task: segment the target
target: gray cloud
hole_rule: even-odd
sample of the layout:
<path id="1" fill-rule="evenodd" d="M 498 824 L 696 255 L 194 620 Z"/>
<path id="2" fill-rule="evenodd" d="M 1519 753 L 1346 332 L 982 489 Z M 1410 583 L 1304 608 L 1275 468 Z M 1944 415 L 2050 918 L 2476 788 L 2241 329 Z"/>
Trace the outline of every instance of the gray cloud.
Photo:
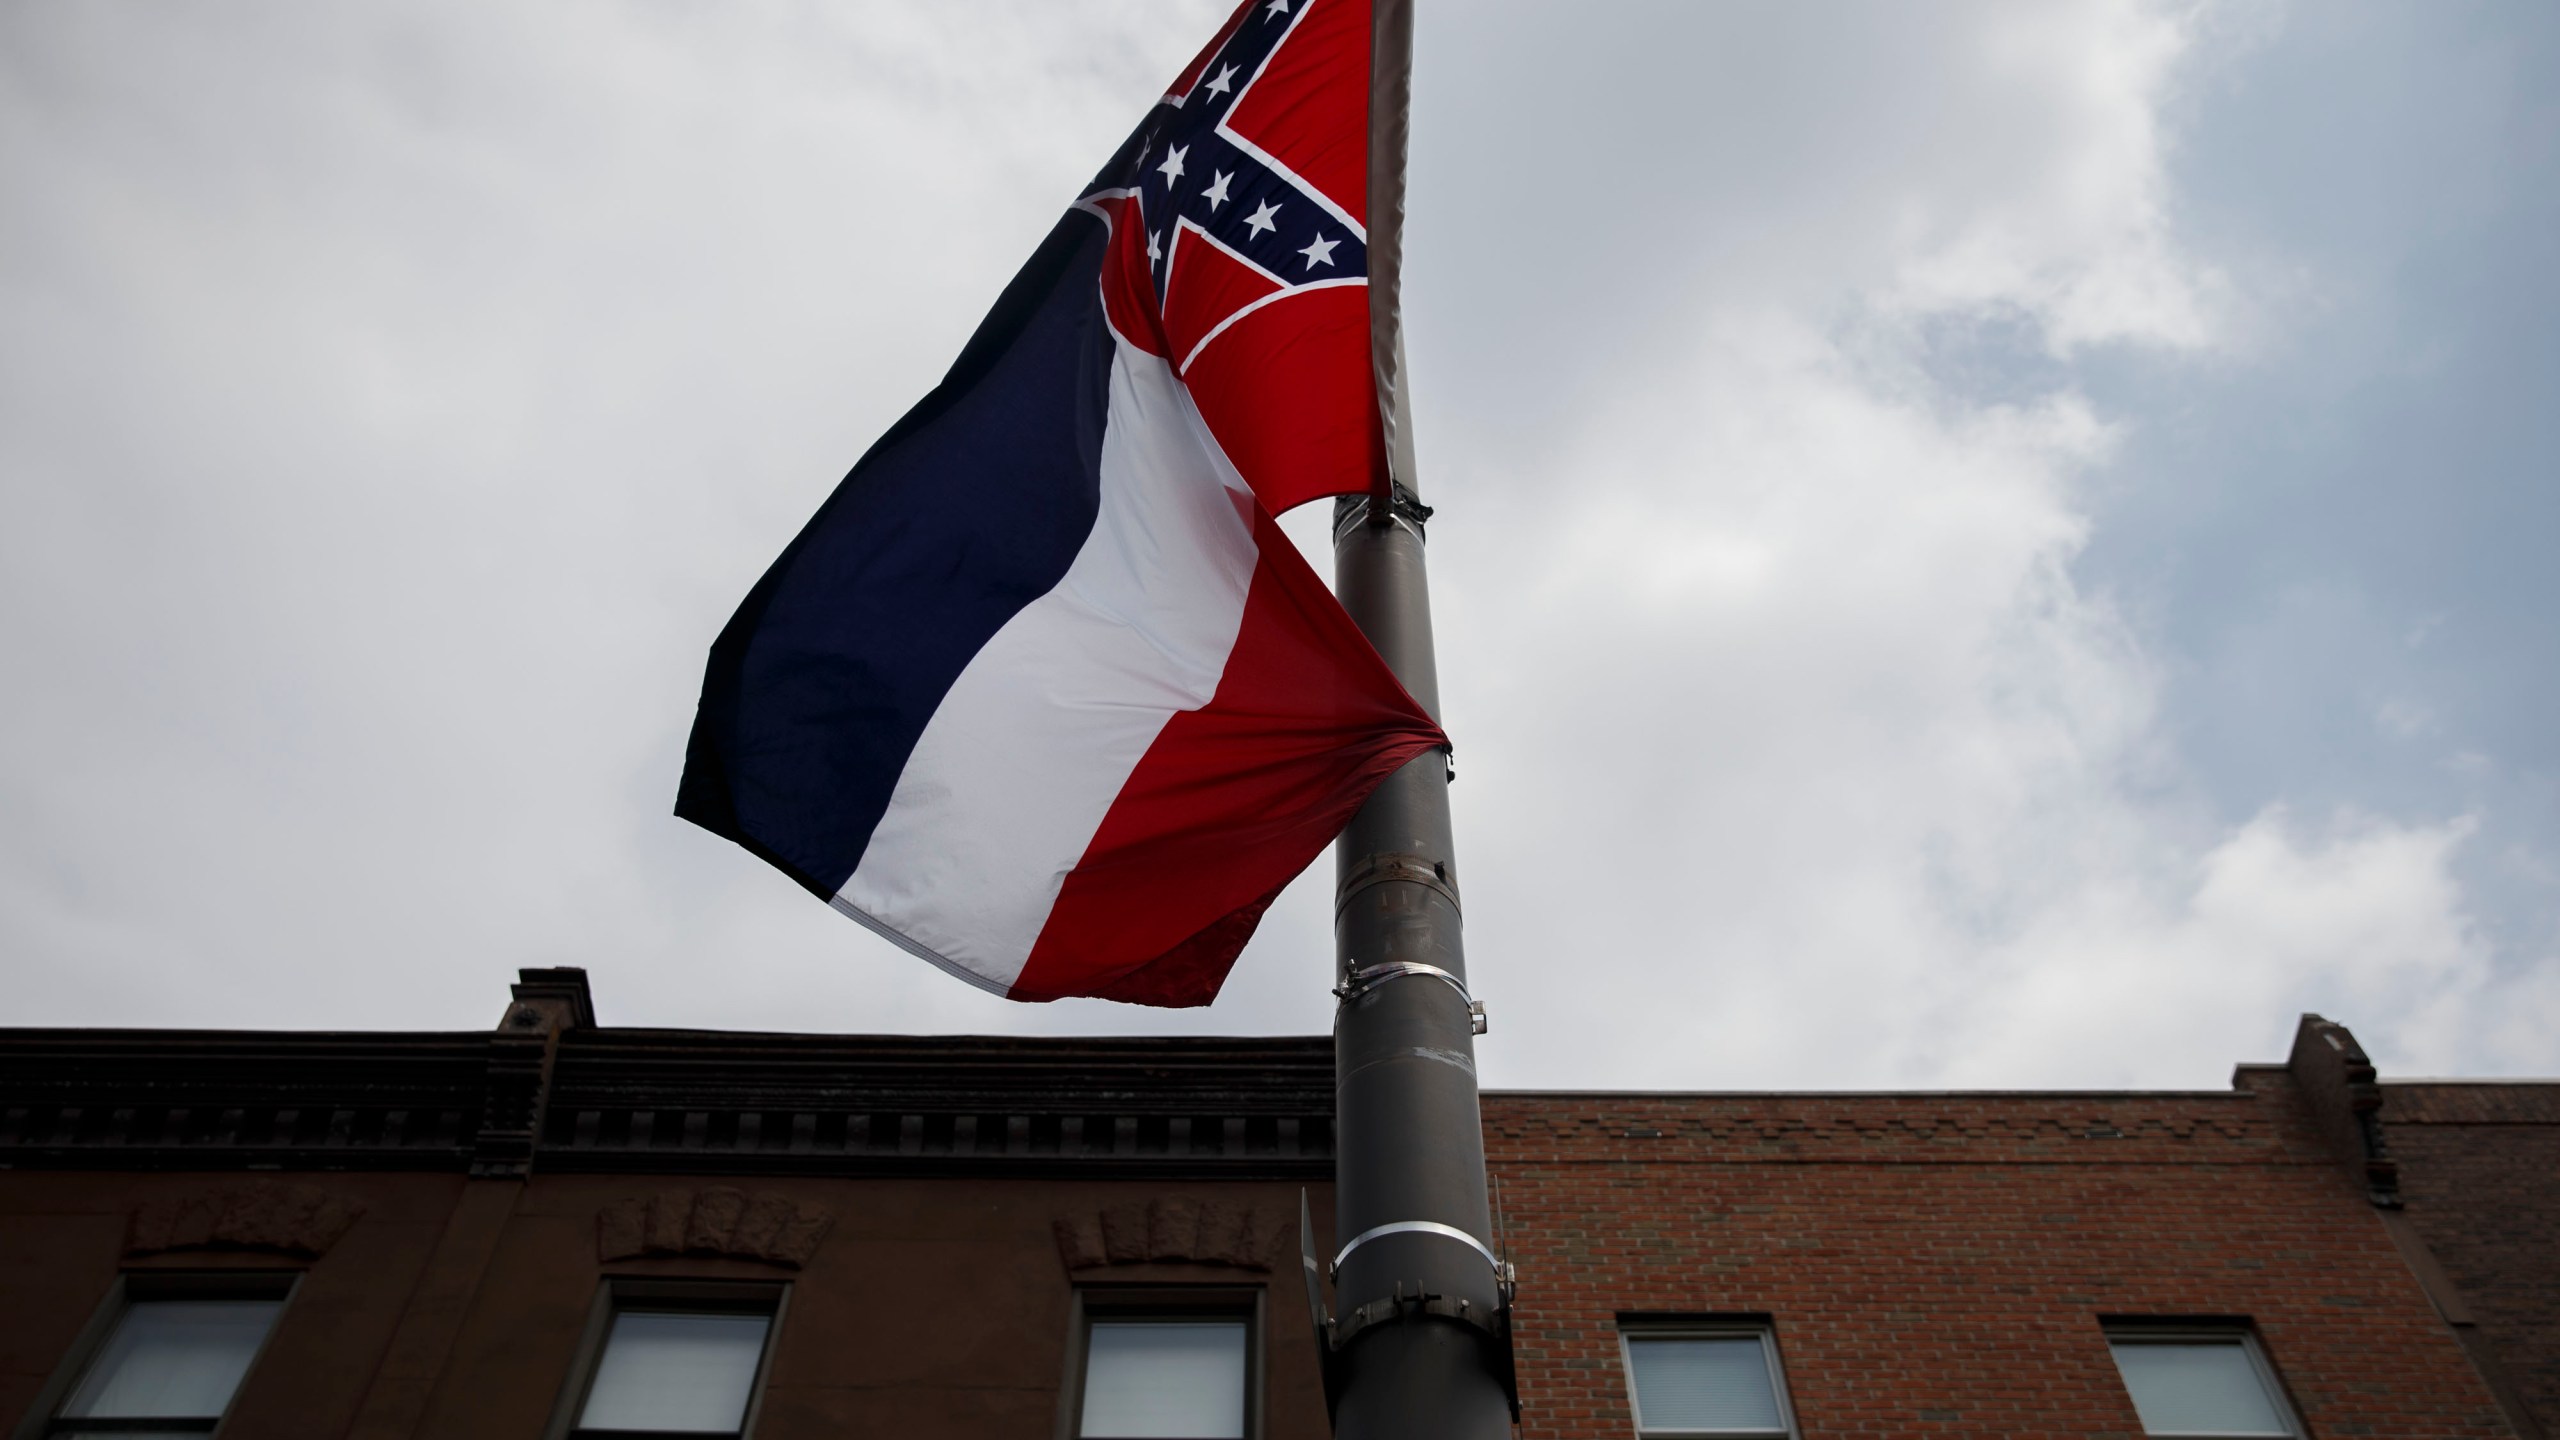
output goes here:
<path id="1" fill-rule="evenodd" d="M 2551 194 L 2548 113 L 2515 85 L 2552 27 L 2521 9 L 2453 22 L 2119 6 L 1949 9 L 1424 7 L 1413 182 L 1412 326 L 1474 959 L 1496 1015 L 1486 1074 L 1501 1084 L 2216 1083 L 2231 1059 L 2274 1053 L 2296 1008 L 2330 1009 L 2405 1069 L 2553 1068 L 2560 1054 L 2512 1018 L 2560 997 L 2547 729 L 2514 723 L 2542 696 L 2540 573 L 2519 567 L 2554 438 L 2492 375 L 2549 372 L 2547 284 L 2493 297 L 2463 275 L 2514 277 Z M 1216 17 L 1203 5 L 704 11 L 595 6 L 180 9 L 97 4 L 0 15 L 0 179 L 22 203 L 0 223 L 0 656 L 20 683 L 0 722 L 0 921 L 22 1023 L 481 1025 L 512 965 L 587 963 L 613 1022 L 855 1030 L 1321 1030 L 1328 1022 L 1325 866 L 1283 898 L 1219 1004 L 1203 1015 L 995 1002 L 895 953 L 738 852 L 666 816 L 703 649 L 732 604 L 856 454 L 936 377 L 1007 274 Z M 2448 493 L 2371 460 L 2486 432 L 2411 584 L 2408 511 L 2339 500 Z M 2375 134 L 2433 115 L 2373 162 L 2290 163 L 2340 107 Z"/>

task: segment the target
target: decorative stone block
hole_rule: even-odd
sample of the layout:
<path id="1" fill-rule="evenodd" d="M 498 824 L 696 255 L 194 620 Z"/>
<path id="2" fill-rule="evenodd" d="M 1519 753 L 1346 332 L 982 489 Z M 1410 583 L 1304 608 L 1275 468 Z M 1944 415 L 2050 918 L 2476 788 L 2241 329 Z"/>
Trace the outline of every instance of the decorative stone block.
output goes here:
<path id="1" fill-rule="evenodd" d="M 607 1262 L 638 1257 L 709 1255 L 800 1268 L 813 1256 L 832 1223 L 833 1212 L 822 1206 L 805 1205 L 777 1192 L 745 1192 L 733 1187 L 717 1186 L 696 1190 L 664 1190 L 644 1199 L 633 1197 L 611 1202 L 597 1212 L 598 1259 Z"/>
<path id="2" fill-rule="evenodd" d="M 205 1186 L 147 1202 L 132 1213 L 124 1253 L 139 1255 L 194 1249 L 256 1250 L 314 1259 L 335 1244 L 362 1214 L 363 1206 L 320 1187 L 275 1180 L 250 1180 L 225 1185 Z"/>
<path id="3" fill-rule="evenodd" d="M 1070 1272 L 1101 1267 L 1151 1263 L 1205 1265 L 1265 1271 L 1278 1238 L 1293 1233 L 1294 1221 L 1268 1222 L 1264 1213 L 1237 1201 L 1172 1195 L 1145 1202 L 1129 1202 L 1057 1217 L 1051 1226 L 1062 1264 Z"/>

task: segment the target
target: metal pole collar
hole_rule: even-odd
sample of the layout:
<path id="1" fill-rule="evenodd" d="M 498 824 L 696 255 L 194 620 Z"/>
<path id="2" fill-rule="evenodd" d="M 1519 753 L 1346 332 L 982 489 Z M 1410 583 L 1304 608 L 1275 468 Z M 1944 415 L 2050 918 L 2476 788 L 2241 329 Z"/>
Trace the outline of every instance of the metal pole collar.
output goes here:
<path id="1" fill-rule="evenodd" d="M 1466 1005 L 1474 1034 L 1487 1034 L 1488 1020 L 1484 1003 L 1473 998 L 1462 979 L 1446 969 L 1419 962 L 1386 962 L 1356 971 L 1332 990 L 1341 1004 L 1347 1005 L 1377 986 L 1392 980 L 1413 976 L 1435 978 L 1447 984 L 1456 991 Z"/>
<path id="2" fill-rule="evenodd" d="M 1453 909 L 1463 914 L 1463 907 L 1455 884 L 1449 879 L 1445 862 L 1435 862 L 1423 856 L 1403 853 L 1386 852 L 1364 856 L 1338 885 L 1335 910 L 1337 918 L 1356 895 L 1376 885 L 1396 881 L 1421 885 L 1441 895 Z"/>
<path id="3" fill-rule="evenodd" d="M 1332 1272 L 1337 1277 L 1344 1261 L 1362 1245 L 1372 1240 L 1390 1235 L 1404 1233 L 1435 1235 L 1456 1240 L 1470 1247 L 1483 1257 L 1493 1269 L 1498 1280 L 1503 1276 L 1503 1265 L 1484 1243 L 1461 1229 L 1437 1222 L 1415 1220 L 1391 1222 L 1370 1228 L 1356 1236 L 1343 1247 L 1332 1263 Z"/>
<path id="4" fill-rule="evenodd" d="M 1446 982 L 1465 1000 L 1472 1004 L 1474 1000 L 1462 979 L 1448 970 L 1421 962 L 1399 961 L 1370 966 L 1354 972 L 1331 992 L 1346 1004 L 1385 981 L 1412 976 L 1426 976 Z"/>

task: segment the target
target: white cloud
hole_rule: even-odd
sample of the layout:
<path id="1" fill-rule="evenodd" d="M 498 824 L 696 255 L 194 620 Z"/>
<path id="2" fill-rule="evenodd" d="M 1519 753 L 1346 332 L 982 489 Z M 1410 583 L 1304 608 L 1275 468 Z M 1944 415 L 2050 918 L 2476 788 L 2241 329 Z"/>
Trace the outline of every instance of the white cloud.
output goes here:
<path id="1" fill-rule="evenodd" d="M 2278 1026 L 2300 1010 L 2349 1017 L 2388 1066 L 2418 1055 L 2479 1065 L 2531 1059 L 2531 1051 L 2480 1043 L 2494 1015 L 2487 949 L 2470 925 L 2450 868 L 2455 849 L 2474 827 L 2468 820 L 2415 826 L 2344 815 L 2323 833 L 2308 833 L 2272 806 L 2220 841 L 2177 875 L 2133 874 L 2093 881 L 1982 958 L 1986 1006 L 1972 1036 L 2040 1067 L 2090 1066 L 2090 1052 L 2107 1057 L 2101 1068 L 2130 1079 L 2183 1070 L 2198 1085 L 2238 1058 L 2280 1058 Z M 1949 1067 L 1952 1074 L 1975 1084 L 1997 1079 L 1977 1049 Z"/>
<path id="2" fill-rule="evenodd" d="M 1210 5 L 675 11 L 600 6 L 182 10 L 97 3 L 0 15 L 0 185 L 43 200 L 0 230 L 0 656 L 26 683 L 0 719 L 0 913 L 22 1023 L 486 1024 L 515 964 L 589 963 L 609 1021 L 845 1030 L 1320 1030 L 1328 1019 L 1325 865 L 1290 893 L 1207 1016 L 995 1002 L 893 952 L 736 851 L 666 816 L 703 650 L 730 606 L 862 447 L 935 379 L 1011 269 L 1216 17 Z M 2169 96 L 2222 44 L 2216 11 L 2112 5 L 1824 11 L 1668 5 L 1605 27 L 1562 7 L 1425 7 L 1410 283 L 1451 719 L 1459 738 L 1461 854 L 1495 1082 L 1588 1084 L 2215 1083 L 2231 1059 L 2277 1054 L 2295 1007 L 2317 1004 L 2412 1066 L 2552 1065 L 2506 999 L 2549 992 L 2554 971 L 2486 952 L 2450 876 L 2461 822 L 2371 815 L 2316 834 L 2278 813 L 2220 828 L 2187 787 L 2159 722 L 2161 662 L 2072 568 L 2093 524 L 2081 490 L 2130 424 L 2053 378 L 1988 399 L 1929 348 L 1933 327 L 2015 328 L 2046 363 L 2126 344 L 2177 360 L 2223 344 L 2231 297 L 2178 231 Z"/>
<path id="3" fill-rule="evenodd" d="M 826 956 L 835 979 L 811 1025 L 895 1024 L 853 978 L 893 973 L 860 934 L 800 911 L 795 888 L 667 817 L 702 654 L 725 614 L 855 455 L 938 377 L 996 291 L 1181 58 L 1182 40 L 1144 45 L 1134 11 L 643 12 L 615 6 L 189 10 L 103 5 L 4 18 L 0 172 L 12 194 L 41 197 L 0 234 L 1 652 L 28 683 L 5 715 L 5 916 L 25 1020 L 477 1024 L 511 965 L 592 960 L 624 1016 L 794 1024 L 739 952 Z M 1205 34 L 1215 15 L 1194 4 L 1179 33 Z"/>
<path id="4" fill-rule="evenodd" d="M 1442 437 L 1443 467 L 1502 496 L 1501 512 L 1443 520 L 1445 677 L 1468 782 L 1459 791 L 1479 988 L 1508 1023 L 1486 1047 L 1498 1083 L 1803 1084 L 2219 1083 L 2235 1059 L 2280 1055 L 2295 1011 L 2316 1005 L 2366 1029 L 2382 1054 L 2480 1060 L 2451 1046 L 2494 1020 L 2490 961 L 2450 869 L 2467 821 L 2363 819 L 2308 839 L 2273 809 L 2232 830 L 2215 825 L 2159 725 L 2163 675 L 2138 632 L 2073 577 L 2091 522 L 2085 491 L 2120 427 L 2059 377 L 2026 399 L 1991 401 L 1929 354 L 1929 326 L 2009 325 L 2053 355 L 2127 343 L 2175 357 L 2219 343 L 2219 282 L 2176 237 L 2164 109 L 2212 15 L 2128 5 L 1984 12 L 1931 38 L 1945 87 L 1888 93 L 1865 111 L 1916 130 L 1881 139 L 1907 160 L 1883 178 L 1847 162 L 1748 212 L 1760 233 L 1743 258 L 1689 277 L 1676 324 L 1648 315 L 1648 367 L 1617 372 L 1620 393 L 1527 461 Z M 1857 107 L 1855 64 L 1828 98 Z"/>
<path id="5" fill-rule="evenodd" d="M 1948 87 L 2011 98 L 2010 114 L 1988 106 L 1938 137 L 1954 156 L 1958 185 L 1907 195 L 1893 238 L 1905 258 L 1883 305 L 1912 314 L 2013 310 L 2035 318 L 2055 350 L 2122 340 L 2195 349 L 2215 337 L 2214 274 L 2178 247 L 2169 227 L 2170 191 L 2162 105 L 2199 37 L 2194 9 L 2119 4 L 2083 7 L 2012 7 L 1982 19 L 1964 52 L 1970 68 Z"/>

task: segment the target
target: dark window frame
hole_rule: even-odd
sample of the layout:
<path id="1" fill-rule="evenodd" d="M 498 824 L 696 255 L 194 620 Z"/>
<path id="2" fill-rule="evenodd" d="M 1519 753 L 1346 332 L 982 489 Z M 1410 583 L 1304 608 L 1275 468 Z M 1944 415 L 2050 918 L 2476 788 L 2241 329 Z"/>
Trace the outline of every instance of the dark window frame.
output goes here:
<path id="1" fill-rule="evenodd" d="M 2237 1343 L 2249 1361 L 2282 1422 L 2289 1428 L 2286 1440 L 2302 1440 L 2310 1433 L 2271 1354 L 2252 1320 L 2244 1316 L 2100 1316 L 2099 1325 L 2128 1406 L 2134 1405 L 2130 1387 L 2126 1384 L 2114 1353 L 2116 1344 Z M 2267 1435 L 2234 1436 L 2231 1432 L 2193 1431 L 2154 1432 L 2145 1426 L 2141 1434 L 2169 1440 L 2279 1440 Z"/>
<path id="2" fill-rule="evenodd" d="M 241 1388 L 248 1384 L 282 1324 L 304 1271 L 284 1268 L 154 1269 L 121 1270 L 12 1433 L 13 1440 L 47 1440 L 51 1437 L 156 1430 L 222 1435 Z M 220 1414 L 207 1424 L 199 1416 L 158 1419 L 88 1419 L 60 1417 L 55 1412 L 70 1399 L 137 1302 L 187 1299 L 277 1300 L 281 1305 Z"/>
<path id="3" fill-rule="evenodd" d="M 740 1280 L 608 1275 L 599 1284 L 545 1436 L 547 1440 L 665 1440 L 671 1435 L 694 1433 L 715 1437 L 732 1434 L 739 1440 L 751 1440 L 759 1418 L 792 1288 L 788 1281 Z M 762 1314 L 769 1322 L 750 1386 L 747 1404 L 736 1432 L 645 1432 L 582 1428 L 577 1423 L 599 1372 L 616 1315 L 624 1313 Z"/>
<path id="4" fill-rule="evenodd" d="M 1620 1314 L 1617 1318 L 1620 1363 L 1633 1433 L 1641 1440 L 1678 1440 L 1685 1436 L 1703 1440 L 1758 1440 L 1762 1437 L 1801 1440 L 1802 1433 L 1795 1412 L 1772 1316 L 1764 1313 L 1723 1313 L 1673 1314 L 1644 1312 Z M 1766 1370 L 1781 1422 L 1779 1431 L 1697 1430 L 1645 1425 L 1630 1343 L 1640 1339 L 1676 1339 L 1680 1338 L 1755 1338 L 1760 1341 Z"/>
<path id="5" fill-rule="evenodd" d="M 1097 1320 L 1122 1322 L 1206 1320 L 1242 1321 L 1246 1326 L 1245 1410 L 1243 1428 L 1245 1440 L 1261 1440 L 1266 1433 L 1267 1337 L 1267 1290 L 1261 1285 L 1104 1283 L 1074 1287 L 1071 1297 L 1064 1372 L 1055 1432 L 1056 1440 L 1082 1440 L 1081 1424 L 1091 1325 Z"/>

